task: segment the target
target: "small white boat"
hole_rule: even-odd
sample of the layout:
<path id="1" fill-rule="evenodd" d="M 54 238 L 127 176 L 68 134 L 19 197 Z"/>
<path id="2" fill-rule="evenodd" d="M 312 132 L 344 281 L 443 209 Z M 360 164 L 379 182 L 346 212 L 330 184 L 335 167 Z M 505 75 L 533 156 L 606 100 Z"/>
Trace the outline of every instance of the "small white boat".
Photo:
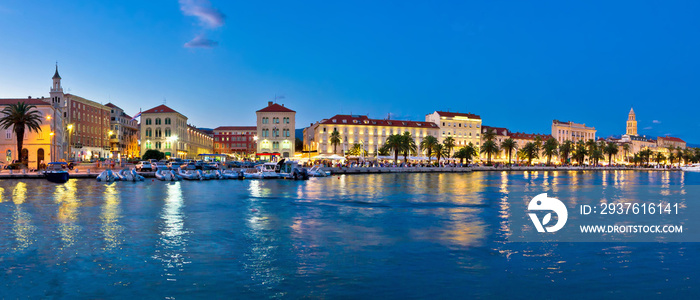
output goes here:
<path id="1" fill-rule="evenodd" d="M 99 182 L 110 182 L 119 180 L 119 178 L 112 170 L 108 169 L 99 174 L 96 179 Z"/>
<path id="2" fill-rule="evenodd" d="M 116 174 L 120 179 L 122 181 L 138 181 L 138 177 L 134 176 L 131 172 L 131 170 L 123 169 L 116 173 Z"/>
<path id="3" fill-rule="evenodd" d="M 243 176 L 247 179 L 273 179 L 280 178 L 279 174 L 275 170 L 277 163 L 266 163 L 264 164 L 255 166 L 255 169 L 247 169 Z"/>
<path id="4" fill-rule="evenodd" d="M 206 170 L 208 171 L 197 170 L 202 178 L 204 180 L 219 179 L 219 175 L 217 172 L 219 171 L 214 171 Z"/>
<path id="5" fill-rule="evenodd" d="M 177 180 L 169 170 L 156 169 L 155 174 L 156 178 L 162 181 L 175 181 Z"/>
<path id="6" fill-rule="evenodd" d="M 242 171 L 225 171 L 221 173 L 223 179 L 244 179 L 244 171 L 240 170 Z"/>
<path id="7" fill-rule="evenodd" d="M 187 180 L 201 180 L 203 179 L 199 173 L 194 170 L 183 170 L 182 168 L 178 168 L 178 175 Z"/>
<path id="8" fill-rule="evenodd" d="M 696 163 L 688 166 L 684 166 L 680 168 L 684 171 L 691 172 L 700 172 L 700 163 Z"/>
<path id="9" fill-rule="evenodd" d="M 331 172 L 322 170 L 320 166 L 315 166 L 307 170 L 309 176 L 314 177 L 327 177 L 331 175 Z"/>
<path id="10" fill-rule="evenodd" d="M 144 181 L 145 179 L 145 177 L 140 175 L 135 171 L 137 170 L 132 170 L 134 169 L 130 170 L 130 172 L 134 177 L 136 181 Z"/>

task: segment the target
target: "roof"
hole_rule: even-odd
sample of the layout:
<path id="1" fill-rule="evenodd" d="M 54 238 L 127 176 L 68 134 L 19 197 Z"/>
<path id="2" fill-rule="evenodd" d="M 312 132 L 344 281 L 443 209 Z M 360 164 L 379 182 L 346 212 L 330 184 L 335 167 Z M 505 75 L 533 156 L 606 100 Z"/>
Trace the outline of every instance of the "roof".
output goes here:
<path id="1" fill-rule="evenodd" d="M 548 140 L 546 139 L 552 138 L 552 136 L 548 134 L 531 134 L 516 132 L 517 133 L 512 133 L 508 136 L 515 139 L 522 139 L 533 140 L 538 136 L 539 136 L 544 140 Z"/>
<path id="2" fill-rule="evenodd" d="M 257 111 L 258 112 L 295 112 L 295 111 L 285 107 L 284 106 L 276 103 L 272 103 L 271 100 L 269 103 L 268 101 L 268 106 L 264 108 Z"/>
<path id="3" fill-rule="evenodd" d="M 142 112 L 142 114 L 151 113 L 179 113 L 165 105 L 160 105 L 158 106 Z"/>
<path id="4" fill-rule="evenodd" d="M 483 125 L 481 126 L 482 130 L 482 133 L 484 133 L 489 129 L 493 129 L 497 135 L 507 135 L 509 131 L 508 130 L 507 128 L 499 127 L 495 127 Z M 505 134 L 502 133 L 505 131 Z"/>
<path id="5" fill-rule="evenodd" d="M 221 126 L 213 129 L 216 131 L 221 130 L 257 130 L 257 126 Z"/>
<path id="6" fill-rule="evenodd" d="M 201 133 L 206 135 L 213 134 L 213 133 L 206 131 L 208 130 L 198 128 L 192 125 L 189 124 L 187 125 L 188 129 Z"/>
<path id="7" fill-rule="evenodd" d="M 451 117 L 461 116 L 462 117 L 467 117 L 473 119 L 480 119 L 482 118 L 478 115 L 473 114 L 469 113 L 448 112 L 440 111 L 436 111 L 440 116 Z"/>
<path id="8" fill-rule="evenodd" d="M 33 98 L 7 98 L 5 99 L 0 99 L 0 105 L 7 105 L 16 104 L 19 102 L 23 102 L 29 105 L 49 105 L 51 104 L 41 99 Z"/>
<path id="9" fill-rule="evenodd" d="M 354 125 L 379 126 L 406 127 L 429 128 L 439 128 L 438 125 L 432 122 L 410 121 L 398 120 L 370 119 L 364 115 L 335 115 L 335 116 L 321 122 L 321 124 L 341 125 L 345 124 Z"/>
<path id="10" fill-rule="evenodd" d="M 56 68 L 55 73 L 52 78 L 53 79 L 61 79 L 61 78 L 58 72 L 57 66 L 56 64 Z"/>
<path id="11" fill-rule="evenodd" d="M 67 93 L 64 95 L 71 101 L 77 101 L 87 105 L 92 105 L 97 107 L 100 109 L 108 110 L 108 108 L 104 105 L 95 101 L 84 98 L 73 94 Z"/>
<path id="12" fill-rule="evenodd" d="M 120 108 L 119 107 L 115 105 L 110 102 L 104 105 L 112 108 L 122 109 Z"/>
<path id="13" fill-rule="evenodd" d="M 669 141 L 676 142 L 684 143 L 686 142 L 681 139 L 676 137 L 671 137 L 668 136 L 664 137 L 658 137 L 658 139 L 661 139 Z"/>

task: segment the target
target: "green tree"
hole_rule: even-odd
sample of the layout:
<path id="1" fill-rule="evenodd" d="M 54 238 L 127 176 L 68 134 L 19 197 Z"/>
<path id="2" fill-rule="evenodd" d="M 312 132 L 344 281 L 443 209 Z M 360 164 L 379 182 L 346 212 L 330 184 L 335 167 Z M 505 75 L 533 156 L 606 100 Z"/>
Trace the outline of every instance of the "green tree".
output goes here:
<path id="1" fill-rule="evenodd" d="M 332 146 L 333 144 L 334 149 L 334 153 L 337 153 L 337 146 L 341 143 L 340 134 L 335 128 L 334 130 L 330 136 L 330 142 Z"/>
<path id="2" fill-rule="evenodd" d="M 386 156 L 390 155 L 390 151 L 391 151 L 387 146 L 386 144 L 379 147 L 378 151 L 378 155 L 385 156 Z"/>
<path id="3" fill-rule="evenodd" d="M 558 141 L 554 138 L 549 138 L 544 142 L 543 149 L 543 153 L 547 158 L 547 165 L 551 164 L 551 157 L 554 155 L 559 155 L 558 151 L 559 145 Z"/>
<path id="4" fill-rule="evenodd" d="M 594 165 L 595 164 L 595 160 L 593 157 L 596 153 L 597 148 L 598 150 L 598 144 L 593 139 L 589 139 L 589 140 L 585 142 L 585 144 L 587 148 L 587 152 L 589 156 L 589 163 L 590 165 Z"/>
<path id="5" fill-rule="evenodd" d="M 449 136 L 443 140 L 443 144 L 450 155 L 451 155 L 453 148 L 454 150 L 455 145 L 455 141 L 453 137 Z"/>
<path id="6" fill-rule="evenodd" d="M 389 150 L 393 152 L 394 154 L 394 163 L 398 164 L 398 156 L 399 152 L 403 150 L 403 136 L 399 134 L 393 134 L 388 137 L 387 138 L 386 143 L 385 143 Z"/>
<path id="7" fill-rule="evenodd" d="M 528 160 L 528 165 L 531 165 L 533 159 L 539 158 L 539 151 L 537 146 L 535 142 L 528 142 L 521 150 L 524 158 Z"/>
<path id="8" fill-rule="evenodd" d="M 660 152 L 657 152 L 655 157 L 654 158 L 654 159 L 658 166 L 659 165 L 660 165 L 662 161 L 664 161 L 666 158 L 664 154 Z"/>
<path id="9" fill-rule="evenodd" d="M 165 158 L 165 154 L 164 153 L 154 149 L 150 149 L 146 151 L 142 157 L 143 160 L 147 160 L 152 159 L 160 160 Z"/>
<path id="10" fill-rule="evenodd" d="M 576 143 L 575 148 L 575 150 L 573 156 L 577 161 L 579 165 L 583 165 L 584 160 L 586 155 L 588 155 L 588 153 L 586 149 L 586 144 L 581 140 L 580 140 Z"/>
<path id="11" fill-rule="evenodd" d="M 612 156 L 616 155 L 619 151 L 618 145 L 612 142 L 608 142 L 604 148 L 603 147 L 603 152 L 608 155 L 609 162 L 608 163 L 609 166 L 612 165 Z"/>
<path id="12" fill-rule="evenodd" d="M 487 157 L 487 164 L 490 165 L 491 163 L 491 155 L 499 152 L 499 150 L 498 146 L 495 142 L 491 140 L 487 140 L 481 145 L 481 149 L 480 152 L 482 153 L 486 153 Z"/>
<path id="13" fill-rule="evenodd" d="M 404 162 L 408 162 L 407 158 L 409 154 L 413 154 L 417 153 L 417 146 L 410 132 L 407 131 L 406 130 L 402 136 L 402 150 L 404 158 Z"/>
<path id="14" fill-rule="evenodd" d="M 420 143 L 420 147 L 422 150 L 427 152 L 427 155 L 429 159 L 429 163 L 430 163 L 430 159 L 435 149 L 436 145 L 440 144 L 439 143 L 437 139 L 437 138 L 434 137 L 429 135 L 424 137 L 422 141 Z"/>
<path id="15" fill-rule="evenodd" d="M 439 144 L 435 145 L 434 149 L 437 160 L 437 161 L 438 166 L 441 158 L 441 157 L 445 157 L 448 155 L 447 150 L 443 144 L 437 143 Z"/>
<path id="16" fill-rule="evenodd" d="M 367 155 L 367 151 L 364 149 L 363 148 L 361 144 L 355 142 L 348 152 L 349 155 L 358 156 Z"/>
<path id="17" fill-rule="evenodd" d="M 518 146 L 517 142 L 511 138 L 508 138 L 502 141 L 500 145 L 501 149 L 505 150 L 507 155 L 508 155 L 508 163 L 511 164 L 511 158 L 514 150 L 517 150 Z"/>
<path id="18" fill-rule="evenodd" d="M 622 148 L 624 152 L 624 159 L 626 163 L 628 161 L 628 157 L 631 147 L 629 143 L 626 143 L 622 145 Z"/>
<path id="19" fill-rule="evenodd" d="M 469 144 L 464 147 L 460 148 L 455 154 L 455 158 L 459 158 L 461 163 L 463 164 L 465 159 L 466 160 L 468 164 L 474 157 L 478 156 L 478 152 L 475 146 L 470 142 Z"/>
<path id="20" fill-rule="evenodd" d="M 684 152 L 682 148 L 681 147 L 677 147 L 676 150 L 676 156 L 678 160 L 678 165 L 679 169 L 681 165 L 681 160 L 684 159 Z"/>
<path id="21" fill-rule="evenodd" d="M 10 127 L 13 127 L 17 143 L 17 154 L 19 159 L 22 160 L 22 153 L 25 130 L 32 131 L 39 133 L 41 130 L 42 119 L 41 114 L 34 105 L 28 105 L 24 102 L 19 102 L 16 104 L 11 104 L 5 107 L 1 112 L 5 115 L 0 120 L 0 126 L 6 130 Z M 22 163 L 27 163 L 26 161 L 22 161 Z"/>
<path id="22" fill-rule="evenodd" d="M 562 160 L 562 164 L 568 164 L 569 162 L 569 157 L 574 149 L 574 145 L 571 140 L 566 140 L 560 145 L 559 150 Z"/>
<path id="23" fill-rule="evenodd" d="M 482 138 L 487 141 L 492 141 L 496 136 L 497 135 L 494 129 L 493 128 L 489 128 L 482 134 Z"/>

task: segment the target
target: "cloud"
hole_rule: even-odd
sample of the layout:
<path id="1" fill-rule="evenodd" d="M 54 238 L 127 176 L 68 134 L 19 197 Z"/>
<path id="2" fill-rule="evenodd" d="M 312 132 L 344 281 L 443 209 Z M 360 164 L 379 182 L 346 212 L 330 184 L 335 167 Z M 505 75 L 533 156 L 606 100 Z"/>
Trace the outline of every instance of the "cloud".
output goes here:
<path id="1" fill-rule="evenodd" d="M 656 120 L 651 121 L 655 124 L 659 124 L 662 122 L 658 120 Z"/>
<path id="2" fill-rule="evenodd" d="M 184 44 L 185 49 L 186 48 L 212 48 L 218 46 L 218 42 L 212 40 L 207 38 L 202 35 L 199 35 L 190 41 Z"/>
<path id="3" fill-rule="evenodd" d="M 225 21 L 226 16 L 217 9 L 211 7 L 211 3 L 206 0 L 179 0 L 180 8 L 184 15 L 189 16 L 193 16 L 197 18 L 202 26 L 213 28 L 217 28 L 223 26 Z"/>
<path id="4" fill-rule="evenodd" d="M 642 128 L 645 130 L 649 130 L 653 128 L 650 126 Z"/>

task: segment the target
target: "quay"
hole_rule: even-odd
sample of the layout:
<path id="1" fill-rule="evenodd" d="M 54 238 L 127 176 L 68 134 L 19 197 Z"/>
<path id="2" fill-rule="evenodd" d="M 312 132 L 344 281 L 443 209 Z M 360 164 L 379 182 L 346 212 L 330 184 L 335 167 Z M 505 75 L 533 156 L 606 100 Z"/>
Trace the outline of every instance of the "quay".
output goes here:
<path id="1" fill-rule="evenodd" d="M 490 166 L 471 166 L 467 167 L 327 167 L 321 168 L 325 171 L 330 171 L 332 175 L 349 174 L 391 173 L 464 173 L 478 171 L 503 171 L 507 172 L 514 171 L 682 171 L 679 169 L 652 168 L 616 167 L 588 167 L 560 166 L 556 167 L 552 166 L 513 166 L 509 167 L 505 166 L 498 167 Z"/>

